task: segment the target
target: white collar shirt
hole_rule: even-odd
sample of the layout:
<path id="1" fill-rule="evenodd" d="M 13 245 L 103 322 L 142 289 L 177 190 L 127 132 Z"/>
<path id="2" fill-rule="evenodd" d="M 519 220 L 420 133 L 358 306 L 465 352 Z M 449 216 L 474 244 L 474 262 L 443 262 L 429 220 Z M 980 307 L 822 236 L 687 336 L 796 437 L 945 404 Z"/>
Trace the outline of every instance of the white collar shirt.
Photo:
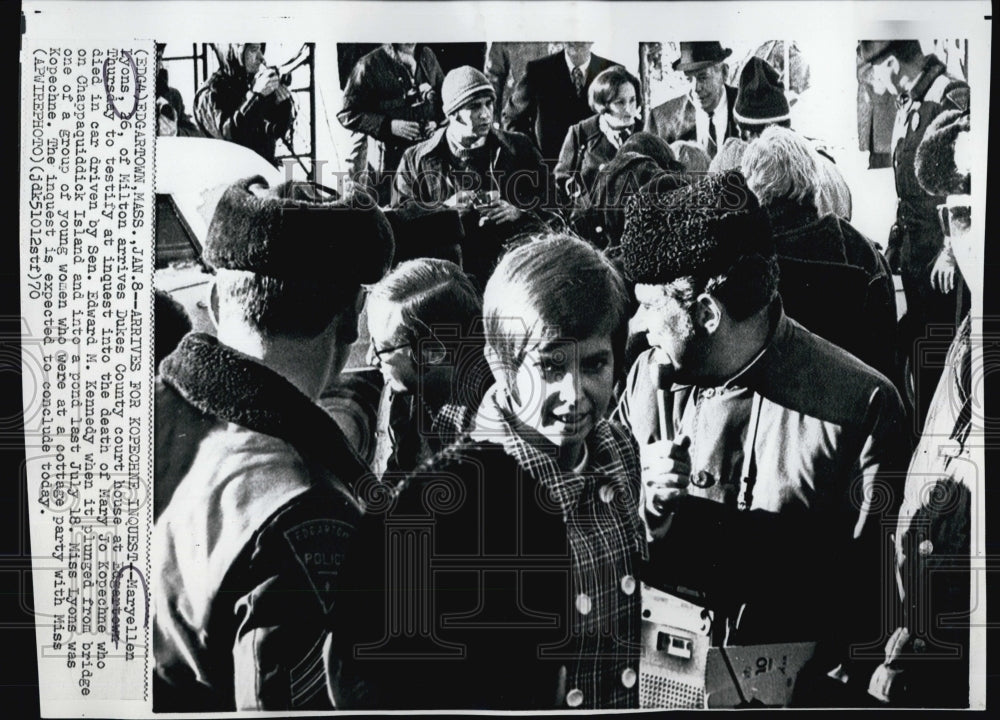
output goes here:
<path id="1" fill-rule="evenodd" d="M 584 64 L 578 66 L 573 63 L 568 54 L 564 50 L 564 57 L 570 77 L 572 77 L 572 72 L 575 67 L 579 67 L 585 80 L 586 78 L 592 56 L 589 56 L 587 60 Z"/>
<path id="2" fill-rule="evenodd" d="M 716 151 L 724 141 L 728 128 L 728 98 L 724 87 L 721 98 L 712 114 L 712 118 L 715 126 L 716 135 Z M 696 122 L 697 142 L 708 151 L 710 134 L 709 133 L 709 115 L 701 106 L 696 97 L 692 93 L 691 100 L 696 110 Z"/>

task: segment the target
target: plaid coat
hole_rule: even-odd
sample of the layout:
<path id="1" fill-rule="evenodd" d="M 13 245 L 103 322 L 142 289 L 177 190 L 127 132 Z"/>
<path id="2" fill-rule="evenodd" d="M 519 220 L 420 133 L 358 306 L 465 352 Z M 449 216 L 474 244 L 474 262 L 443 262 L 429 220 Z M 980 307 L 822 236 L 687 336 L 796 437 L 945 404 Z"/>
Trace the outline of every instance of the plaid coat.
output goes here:
<path id="1" fill-rule="evenodd" d="M 484 401 L 473 433 L 441 453 L 383 496 L 370 502 L 341 593 L 344 626 L 334 632 L 335 656 L 344 659 L 331 684 L 339 708 L 584 709 L 637 707 L 640 603 L 637 568 L 645 552 L 645 536 L 638 513 L 639 467 L 635 444 L 621 428 L 601 421 L 588 439 L 589 464 L 583 473 L 560 472 L 552 456 L 528 441 L 490 394 Z"/>

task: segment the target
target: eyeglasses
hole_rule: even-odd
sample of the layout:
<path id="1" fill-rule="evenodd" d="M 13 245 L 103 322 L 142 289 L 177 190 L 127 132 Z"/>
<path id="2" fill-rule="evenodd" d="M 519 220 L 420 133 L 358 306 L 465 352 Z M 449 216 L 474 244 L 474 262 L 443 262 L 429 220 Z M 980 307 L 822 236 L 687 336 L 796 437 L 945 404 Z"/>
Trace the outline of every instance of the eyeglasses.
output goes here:
<path id="1" fill-rule="evenodd" d="M 410 347 L 412 346 L 409 342 L 384 348 L 377 348 L 373 339 L 370 344 L 371 352 L 379 362 L 384 362 L 384 355 L 386 356 L 397 350 Z"/>

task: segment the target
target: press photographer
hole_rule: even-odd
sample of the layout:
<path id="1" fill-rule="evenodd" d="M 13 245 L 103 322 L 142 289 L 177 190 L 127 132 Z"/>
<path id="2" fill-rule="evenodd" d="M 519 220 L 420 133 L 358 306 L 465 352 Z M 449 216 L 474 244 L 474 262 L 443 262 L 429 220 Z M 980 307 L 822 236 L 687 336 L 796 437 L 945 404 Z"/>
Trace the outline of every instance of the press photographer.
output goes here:
<path id="1" fill-rule="evenodd" d="M 406 149 L 430 136 L 443 120 L 440 95 L 444 74 L 431 48 L 411 43 L 384 44 L 362 57 L 354 67 L 345 87 L 343 106 L 337 116 L 342 126 L 356 134 L 350 162 L 352 178 L 375 192 L 381 206 L 389 205 L 393 175 Z"/>
<path id="2" fill-rule="evenodd" d="M 276 68 L 267 66 L 264 61 L 265 44 L 250 43 L 246 44 L 212 45 L 221 66 L 199 90 L 195 97 L 196 119 L 201 130 L 206 136 L 235 142 L 252 149 L 274 165 L 276 141 L 290 131 L 295 115 L 295 105 L 290 91 Z"/>

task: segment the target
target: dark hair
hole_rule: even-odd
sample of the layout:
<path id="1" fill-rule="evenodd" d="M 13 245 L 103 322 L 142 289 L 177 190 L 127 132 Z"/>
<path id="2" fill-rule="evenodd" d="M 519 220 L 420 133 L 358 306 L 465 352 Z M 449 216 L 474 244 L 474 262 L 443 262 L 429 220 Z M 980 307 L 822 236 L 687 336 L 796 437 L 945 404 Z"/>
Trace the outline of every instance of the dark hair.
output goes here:
<path id="1" fill-rule="evenodd" d="M 610 103 L 614 101 L 621 87 L 627 84 L 631 84 L 635 90 L 637 104 L 641 97 L 641 86 L 638 79 L 621 66 L 615 65 L 599 73 L 591 84 L 588 93 L 589 105 L 594 112 L 599 114 L 604 112 Z"/>
<path id="2" fill-rule="evenodd" d="M 778 122 L 759 124 L 761 123 L 753 123 L 736 121 L 736 125 L 740 131 L 740 138 L 748 142 L 757 137 L 768 127 L 775 126 L 791 129 L 791 119 L 786 119 Z"/>
<path id="3" fill-rule="evenodd" d="M 299 281 L 292 282 L 250 272 L 220 268 L 216 270 L 216 283 L 220 303 L 231 303 L 239 307 L 245 322 L 268 335 L 280 335 L 302 338 L 312 338 L 323 332 L 340 313 L 352 307 L 360 290 L 360 286 L 333 288 L 330 283 Z"/>
<path id="4" fill-rule="evenodd" d="M 418 258 L 401 263 L 375 285 L 369 286 L 370 298 L 390 303 L 399 309 L 402 329 L 409 336 L 404 339 L 414 343 L 431 335 L 435 327 L 445 325 L 458 326 L 460 332 L 467 334 L 482 314 L 482 300 L 471 280 L 458 265 L 448 260 L 432 258 Z"/>
<path id="5" fill-rule="evenodd" d="M 725 306 L 730 317 L 737 321 L 745 320 L 769 305 L 777 295 L 780 272 L 776 256 L 755 253 L 740 257 L 725 273 L 705 277 L 691 276 L 681 277 L 667 284 L 667 290 L 682 307 L 688 308 L 701 293 L 711 294 Z"/>
<path id="6" fill-rule="evenodd" d="M 583 339 L 605 331 L 611 337 L 617 360 L 624 345 L 624 335 L 627 319 L 627 302 L 625 284 L 618 270 L 600 251 L 581 239 L 563 233 L 543 233 L 535 236 L 505 254 L 485 287 L 483 309 L 486 343 L 499 359 L 510 382 L 523 361 L 530 340 L 539 336 Z"/>

